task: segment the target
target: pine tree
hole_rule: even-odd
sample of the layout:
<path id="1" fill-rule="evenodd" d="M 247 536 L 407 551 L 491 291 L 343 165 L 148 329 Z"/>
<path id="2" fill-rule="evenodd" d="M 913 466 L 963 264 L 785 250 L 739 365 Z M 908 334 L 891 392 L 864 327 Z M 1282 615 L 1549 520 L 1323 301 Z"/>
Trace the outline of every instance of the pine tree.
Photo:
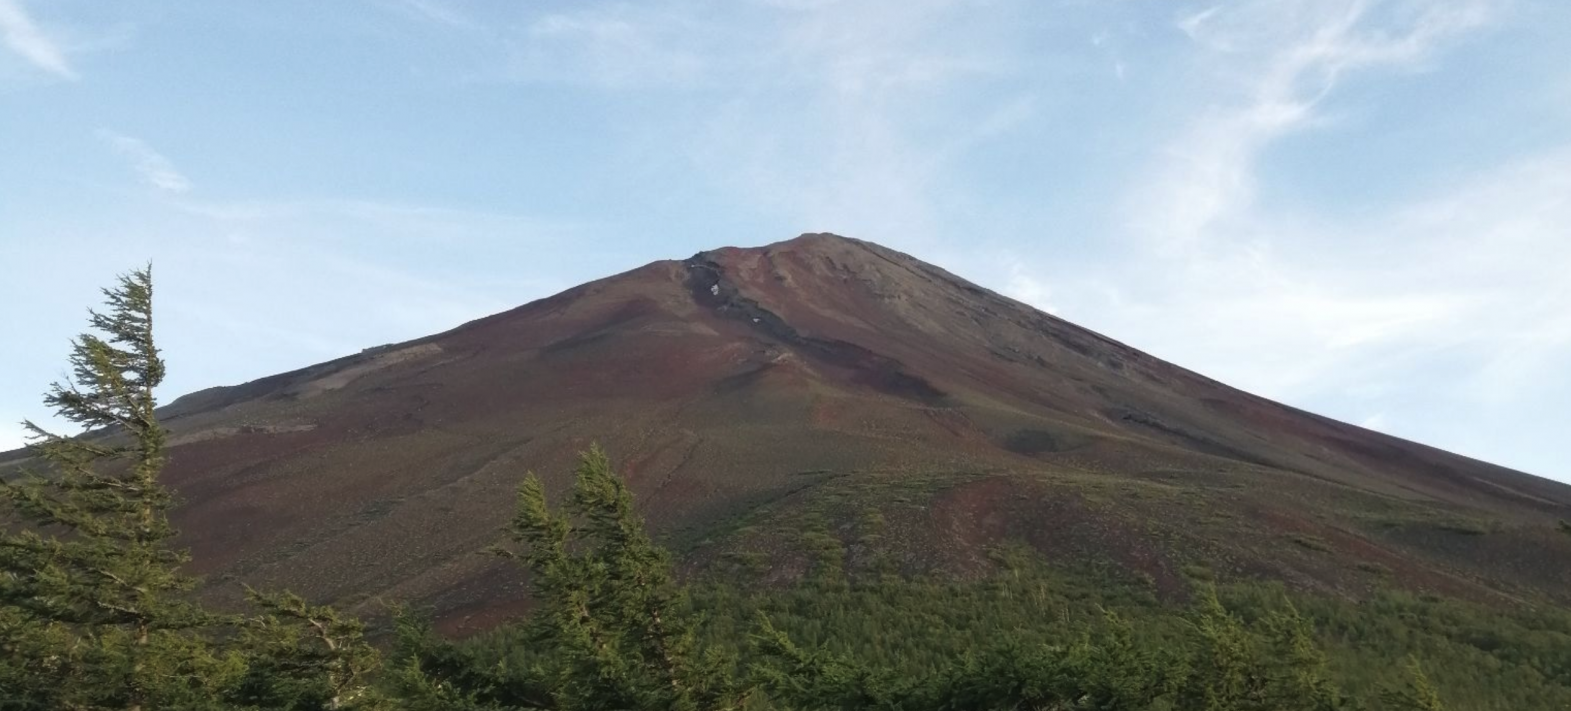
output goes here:
<path id="1" fill-rule="evenodd" d="M 158 480 L 165 461 L 165 432 L 156 418 L 154 391 L 166 372 L 153 338 L 152 271 L 144 268 L 121 277 L 116 287 L 104 290 L 108 309 L 90 314 L 91 331 L 72 342 L 72 379 L 51 386 L 44 400 L 63 418 L 87 430 L 74 438 L 53 434 L 28 421 L 32 462 L 17 481 L 0 480 L 0 504 L 4 504 L 0 542 L 0 709 L 340 709 L 373 707 L 367 677 L 377 665 L 376 651 L 362 640 L 363 625 L 329 608 L 312 606 L 292 594 L 250 595 L 262 614 L 246 619 L 214 614 L 191 600 L 197 580 L 179 572 L 190 556 L 171 544 L 175 533 L 167 515 L 174 499 Z"/>
<path id="2" fill-rule="evenodd" d="M 594 446 L 581 457 L 572 493 L 561 512 L 550 509 L 541 481 L 531 473 L 520 486 L 518 507 L 509 531 L 521 550 L 498 548 L 495 552 L 523 563 L 531 573 L 537 607 L 524 625 L 524 637 L 534 652 L 524 669 L 476 669 L 448 646 L 415 629 L 394 679 L 402 696 L 417 701 L 416 708 L 545 708 L 567 711 L 599 709 L 641 709 L 665 711 L 716 711 L 741 708 L 749 696 L 749 687 L 736 679 L 734 657 L 699 647 L 696 636 L 698 620 L 690 611 L 684 588 L 674 581 L 668 553 L 650 539 L 633 507 L 631 494 L 612 470 L 604 452 Z"/>
<path id="3" fill-rule="evenodd" d="M 551 700 L 544 690 L 545 683 L 527 667 L 513 677 L 505 664 L 482 661 L 470 645 L 445 639 L 435 634 L 428 622 L 400 606 L 394 613 L 396 643 L 387 685 L 400 711 L 501 711 L 505 710 L 551 708 Z"/>
<path id="4" fill-rule="evenodd" d="M 874 669 L 858 660 L 820 648 L 802 648 L 761 615 L 758 621 L 759 630 L 754 639 L 757 660 L 751 673 L 772 698 L 794 709 L 853 709 L 932 708 L 934 698 L 951 699 L 958 695 L 953 688 L 979 676 L 992 675 L 991 670 L 984 672 L 980 661 L 973 657 L 961 660 L 941 678 L 907 679 L 880 669 Z"/>
<path id="5" fill-rule="evenodd" d="M 104 290 L 108 310 L 89 314 L 93 330 L 73 342 L 70 360 L 74 377 L 52 385 L 44 400 L 62 417 L 88 429 L 80 436 L 64 437 L 26 421 L 35 463 L 18 482 L 0 482 L 0 500 L 9 505 L 14 532 L 0 533 L 0 632 L 9 657 L 8 686 L 15 707 L 163 709 L 207 706 L 215 689 L 230 681 L 240 668 L 234 656 L 216 654 L 202 639 L 187 633 L 213 624 L 216 619 L 183 597 L 196 583 L 178 569 L 189 557 L 170 543 L 175 532 L 167 518 L 172 496 L 157 480 L 164 461 L 165 433 L 155 417 L 154 390 L 164 378 L 164 364 L 153 341 L 151 270 L 142 269 L 121 277 L 117 287 Z"/>
<path id="6" fill-rule="evenodd" d="M 1253 684 L 1251 662 L 1255 658 L 1248 632 L 1240 620 L 1222 606 L 1214 586 L 1204 585 L 1198 588 L 1198 598 L 1192 626 L 1196 641 L 1188 664 L 1188 677 L 1179 690 L 1180 708 L 1202 711 L 1232 711 L 1246 707 Z"/>
<path id="7" fill-rule="evenodd" d="M 312 605 L 294 593 L 263 593 L 247 587 L 247 598 L 263 613 L 243 621 L 237 642 L 248 663 L 245 675 L 228 698 L 241 707 L 266 709 L 375 709 L 383 707 L 386 701 L 373 692 L 369 679 L 380 666 L 380 653 L 365 640 L 365 624 L 330 607 Z"/>
<path id="8" fill-rule="evenodd" d="M 1256 663 L 1265 667 L 1262 694 L 1264 705 L 1276 711 L 1335 711 L 1345 705 L 1340 694 L 1328 678 L 1326 656 L 1314 639 L 1312 627 L 1284 597 L 1278 609 L 1268 614 L 1263 623 L 1264 646 L 1255 653 Z"/>
<path id="9" fill-rule="evenodd" d="M 1439 695 L 1415 658 L 1409 658 L 1408 663 L 1409 674 L 1406 685 L 1397 689 L 1389 690 L 1382 695 L 1386 707 L 1392 711 L 1444 711 L 1444 706 Z"/>
<path id="10" fill-rule="evenodd" d="M 674 582 L 669 554 L 649 538 L 624 482 L 613 472 L 606 454 L 595 445 L 580 460 L 571 497 L 560 514 L 550 511 L 540 479 L 530 474 L 520 488 L 518 509 L 511 527 L 514 540 L 525 548 L 522 553 L 503 553 L 523 560 L 532 573 L 538 603 L 536 642 L 555 651 L 556 663 L 545 676 L 558 682 L 551 691 L 558 709 L 629 708 L 692 711 L 739 708 L 748 694 L 732 680 L 733 659 L 699 649 L 696 640 L 697 619 L 687 611 L 686 591 Z"/>

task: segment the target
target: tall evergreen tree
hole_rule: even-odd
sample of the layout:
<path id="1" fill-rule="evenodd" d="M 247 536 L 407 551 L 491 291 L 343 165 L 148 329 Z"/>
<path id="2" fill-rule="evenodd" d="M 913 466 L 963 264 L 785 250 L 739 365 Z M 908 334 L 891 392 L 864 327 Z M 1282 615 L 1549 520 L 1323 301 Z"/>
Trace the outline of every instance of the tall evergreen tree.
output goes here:
<path id="1" fill-rule="evenodd" d="M 559 710 L 636 709 L 667 711 L 716 711 L 741 708 L 751 689 L 735 677 L 736 659 L 699 645 L 696 638 L 697 619 L 689 610 L 685 589 L 674 581 L 668 553 L 649 538 L 633 506 L 631 495 L 598 446 L 581 456 L 572 493 L 561 511 L 552 511 L 540 480 L 531 473 L 520 486 L 518 508 L 509 530 L 520 550 L 497 548 L 498 553 L 523 563 L 531 573 L 537 607 L 525 624 L 525 638 L 536 651 L 523 670 L 477 670 L 467 667 L 451 648 L 416 632 L 413 644 L 420 653 L 408 655 L 396 676 L 402 693 L 420 702 L 418 708 L 542 708 Z"/>
<path id="2" fill-rule="evenodd" d="M 0 482 L 0 500 L 9 505 L 14 532 L 0 533 L 0 628 L 6 648 L 25 650 L 26 656 L 9 655 L 11 670 L 23 669 L 11 692 L 16 707 L 134 709 L 200 707 L 238 671 L 237 659 L 213 653 L 203 639 L 185 633 L 211 625 L 215 619 L 183 596 L 196 582 L 178 570 L 189 556 L 170 544 L 175 532 L 167 518 L 172 496 L 157 480 L 164 461 L 165 433 L 155 417 L 155 391 L 166 371 L 153 339 L 152 285 L 150 268 L 123 275 L 115 288 L 104 289 L 107 310 L 89 314 L 93 330 L 72 342 L 72 378 L 52 385 L 44 400 L 63 418 L 87 428 L 81 436 L 60 436 L 27 421 L 35 463 L 15 482 Z"/>
<path id="3" fill-rule="evenodd" d="M 1261 643 L 1254 652 L 1254 662 L 1263 667 L 1260 698 L 1262 706 L 1277 711 L 1334 711 L 1345 708 L 1346 702 L 1328 676 L 1326 655 L 1314 638 L 1313 629 L 1288 599 L 1283 598 L 1278 609 L 1271 611 L 1262 622 Z"/>
<path id="4" fill-rule="evenodd" d="M 1381 696 L 1388 710 L 1395 711 L 1444 711 L 1444 706 L 1438 693 L 1423 670 L 1417 659 L 1410 657 L 1408 661 L 1408 677 L 1405 685 L 1399 688 L 1388 690 Z"/>
<path id="5" fill-rule="evenodd" d="M 0 709 L 341 709 L 374 707 L 367 678 L 378 662 L 375 650 L 363 641 L 361 623 L 288 594 L 250 595 L 261 614 L 246 619 L 211 613 L 190 598 L 197 581 L 179 571 L 190 556 L 171 544 L 175 531 L 167 517 L 174 498 L 160 482 L 166 436 L 157 419 L 155 391 L 166 371 L 153 337 L 153 288 L 150 268 L 122 275 L 116 287 L 104 290 L 107 309 L 90 313 L 91 331 L 72 342 L 72 378 L 52 385 L 44 399 L 63 418 L 86 428 L 79 436 L 61 436 L 27 421 L 32 459 L 16 480 L 0 480 L 0 702 Z"/>
<path id="6" fill-rule="evenodd" d="M 380 655 L 365 639 L 365 624 L 328 607 L 312 605 L 294 593 L 263 593 L 247 588 L 247 598 L 263 613 L 243 621 L 237 641 L 247 661 L 246 673 L 228 697 L 238 707 L 264 709 L 354 709 L 366 711 L 383 707 L 385 700 L 373 691 L 369 678 L 380 666 Z"/>

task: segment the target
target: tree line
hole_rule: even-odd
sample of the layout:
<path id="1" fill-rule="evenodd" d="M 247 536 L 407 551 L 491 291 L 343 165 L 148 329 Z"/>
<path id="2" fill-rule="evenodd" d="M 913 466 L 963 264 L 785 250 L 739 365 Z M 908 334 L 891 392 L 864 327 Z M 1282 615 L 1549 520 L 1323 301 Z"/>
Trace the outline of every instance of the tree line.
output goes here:
<path id="1" fill-rule="evenodd" d="M 1312 624 L 1287 601 L 1248 620 L 1227 609 L 1212 587 L 1198 586 L 1193 607 L 1158 645 L 1136 636 L 1132 621 L 1107 610 L 1077 633 L 1053 640 L 1029 639 L 1010 629 L 918 672 L 873 663 L 860 655 L 802 638 L 756 608 L 740 642 L 718 643 L 688 584 L 676 578 L 670 553 L 649 536 L 629 491 L 598 447 L 581 455 L 571 492 L 554 508 L 538 477 L 524 477 L 506 543 L 493 551 L 527 568 L 533 588 L 533 610 L 485 645 L 443 639 L 416 614 L 397 611 L 390 643 L 372 645 L 365 622 L 288 592 L 248 590 L 245 612 L 211 610 L 193 594 L 199 581 L 181 572 L 190 555 L 175 546 L 168 515 L 175 499 L 158 479 L 166 460 L 166 434 L 156 415 L 154 393 L 166 370 L 153 336 L 153 286 L 150 268 L 121 276 L 70 351 L 71 378 L 50 386 L 45 403 L 90 434 L 64 437 L 28 422 L 32 458 L 22 474 L 0 480 L 0 710 L 403 709 L 411 711 L 604 710 L 884 709 L 909 711 L 977 709 L 1234 711 L 1437 710 L 1442 701 L 1415 661 L 1400 682 L 1366 698 L 1351 698 L 1334 682 Z"/>

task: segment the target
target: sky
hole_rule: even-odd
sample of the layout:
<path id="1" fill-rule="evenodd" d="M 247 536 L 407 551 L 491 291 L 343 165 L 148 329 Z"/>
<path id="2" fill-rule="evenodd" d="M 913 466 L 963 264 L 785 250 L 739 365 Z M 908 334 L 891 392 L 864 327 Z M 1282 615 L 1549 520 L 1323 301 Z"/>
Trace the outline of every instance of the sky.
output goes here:
<path id="1" fill-rule="evenodd" d="M 443 330 L 641 264 L 726 245 L 753 246 L 823 230 L 879 242 L 1220 381 L 1320 414 L 1551 478 L 1571 481 L 1571 48 L 1571 3 L 1558 0 L 698 0 L 480 2 L 404 0 L 201 2 L 0 0 L 0 450 L 21 444 L 20 419 L 49 420 L 39 395 L 63 374 L 70 341 L 115 275 L 150 261 L 156 280 L 157 334 L 171 370 L 160 397 L 240 382 Z"/>

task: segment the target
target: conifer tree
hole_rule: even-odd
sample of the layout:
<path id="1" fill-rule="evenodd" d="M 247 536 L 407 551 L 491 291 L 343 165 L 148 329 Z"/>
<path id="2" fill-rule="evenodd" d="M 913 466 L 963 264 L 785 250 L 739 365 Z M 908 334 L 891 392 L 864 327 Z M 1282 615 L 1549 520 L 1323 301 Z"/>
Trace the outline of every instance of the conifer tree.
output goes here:
<path id="1" fill-rule="evenodd" d="M 365 624 L 330 607 L 312 605 L 294 593 L 263 593 L 247 587 L 247 598 L 263 613 L 243 621 L 237 641 L 248 663 L 246 673 L 228 697 L 241 707 L 267 709 L 379 709 L 386 703 L 371 687 L 370 677 L 380 666 L 380 654 L 365 638 Z"/>
<path id="2" fill-rule="evenodd" d="M 805 648 L 796 644 L 765 617 L 761 617 L 755 641 L 759 658 L 752 672 L 771 698 L 789 704 L 788 709 L 837 709 L 847 711 L 855 709 L 928 708 L 932 697 L 953 695 L 942 690 L 923 688 L 919 682 L 875 669 L 843 655 L 816 648 Z M 960 661 L 944 681 L 952 685 L 957 678 L 994 677 L 992 671 L 982 672 L 979 661 L 973 658 Z"/>
<path id="3" fill-rule="evenodd" d="M 696 637 L 698 619 L 690 613 L 684 588 L 674 581 L 668 553 L 649 538 L 625 485 L 613 471 L 604 452 L 595 446 L 581 456 L 571 495 L 560 512 L 551 510 L 541 481 L 531 473 L 520 486 L 518 508 L 509 530 L 519 550 L 498 548 L 495 552 L 523 563 L 531 573 L 537 607 L 524 624 L 525 638 L 536 653 L 525 669 L 508 672 L 472 669 L 454 650 L 415 628 L 395 678 L 400 694 L 417 702 L 411 708 L 541 708 L 568 711 L 599 709 L 638 709 L 656 711 L 715 711 L 740 708 L 749 696 L 749 687 L 735 677 L 735 658 L 699 647 Z"/>
<path id="4" fill-rule="evenodd" d="M 1191 628 L 1195 636 L 1187 665 L 1187 676 L 1179 690 L 1179 707 L 1199 711 L 1235 711 L 1247 701 L 1252 684 L 1250 663 L 1253 655 L 1248 631 L 1239 619 L 1224 608 L 1213 585 L 1202 585 L 1197 589 L 1198 597 Z"/>
<path id="5" fill-rule="evenodd" d="M 72 342 L 72 378 L 52 385 L 44 400 L 62 417 L 87 429 L 74 438 L 54 434 L 26 421 L 35 462 L 18 481 L 0 482 L 0 500 L 8 505 L 13 531 L 0 532 L 0 630 L 8 659 L 8 687 L 17 707 L 159 709 L 203 707 L 240 668 L 234 655 L 217 655 L 201 638 L 187 633 L 211 625 L 215 619 L 181 595 L 196 583 L 178 569 L 189 557 L 170 543 L 175 532 L 166 517 L 172 497 L 157 479 L 164 462 L 165 432 L 156 420 L 154 390 L 164 378 L 164 364 L 153 341 L 151 268 L 121 276 L 117 287 L 104 290 L 107 310 L 90 312 L 91 331 Z"/>
<path id="6" fill-rule="evenodd" d="M 505 664 L 482 661 L 470 646 L 442 638 L 435 634 L 426 620 L 401 607 L 393 611 L 397 638 L 387 685 L 400 711 L 494 711 L 551 708 L 551 700 L 544 690 L 546 685 L 531 668 L 509 669 Z"/>
<path id="7" fill-rule="evenodd" d="M 1387 708 L 1393 711 L 1445 711 L 1440 696 L 1415 658 L 1408 658 L 1408 677 L 1406 685 L 1400 688 L 1389 690 L 1382 695 Z"/>
<path id="8" fill-rule="evenodd" d="M 650 539 L 624 482 L 613 472 L 606 454 L 596 445 L 581 456 L 572 493 L 563 512 L 550 511 L 540 479 L 530 474 L 520 488 L 518 508 L 511 527 L 512 538 L 524 547 L 521 553 L 503 552 L 526 563 L 533 575 L 539 609 L 534 630 L 537 643 L 556 651 L 543 676 L 556 682 L 550 691 L 559 709 L 629 708 L 703 711 L 738 708 L 747 696 L 730 675 L 735 661 L 697 647 L 696 618 L 687 611 L 685 590 L 673 580 L 669 554 Z"/>
<path id="9" fill-rule="evenodd" d="M 153 338 L 153 288 L 150 267 L 121 276 L 116 287 L 104 290 L 107 309 L 90 313 L 91 331 L 72 342 L 72 378 L 52 385 L 44 399 L 63 418 L 86 428 L 77 436 L 60 436 L 27 421 L 32 459 L 17 480 L 0 479 L 0 709 L 341 709 L 374 707 L 367 677 L 377 664 L 376 651 L 363 641 L 361 623 L 288 594 L 249 596 L 262 614 L 246 619 L 212 613 L 191 600 L 196 581 L 179 570 L 190 557 L 171 543 L 175 532 L 167 517 L 174 498 L 160 482 L 166 436 L 156 417 L 154 391 L 164 377 L 165 368 Z"/>
<path id="10" fill-rule="evenodd" d="M 1344 699 L 1328 677 L 1326 655 L 1315 640 L 1311 626 L 1285 597 L 1277 609 L 1268 614 L 1262 625 L 1263 648 L 1257 649 L 1254 656 L 1255 662 L 1265 667 L 1262 694 L 1263 706 L 1279 711 L 1335 711 L 1345 706 Z"/>

